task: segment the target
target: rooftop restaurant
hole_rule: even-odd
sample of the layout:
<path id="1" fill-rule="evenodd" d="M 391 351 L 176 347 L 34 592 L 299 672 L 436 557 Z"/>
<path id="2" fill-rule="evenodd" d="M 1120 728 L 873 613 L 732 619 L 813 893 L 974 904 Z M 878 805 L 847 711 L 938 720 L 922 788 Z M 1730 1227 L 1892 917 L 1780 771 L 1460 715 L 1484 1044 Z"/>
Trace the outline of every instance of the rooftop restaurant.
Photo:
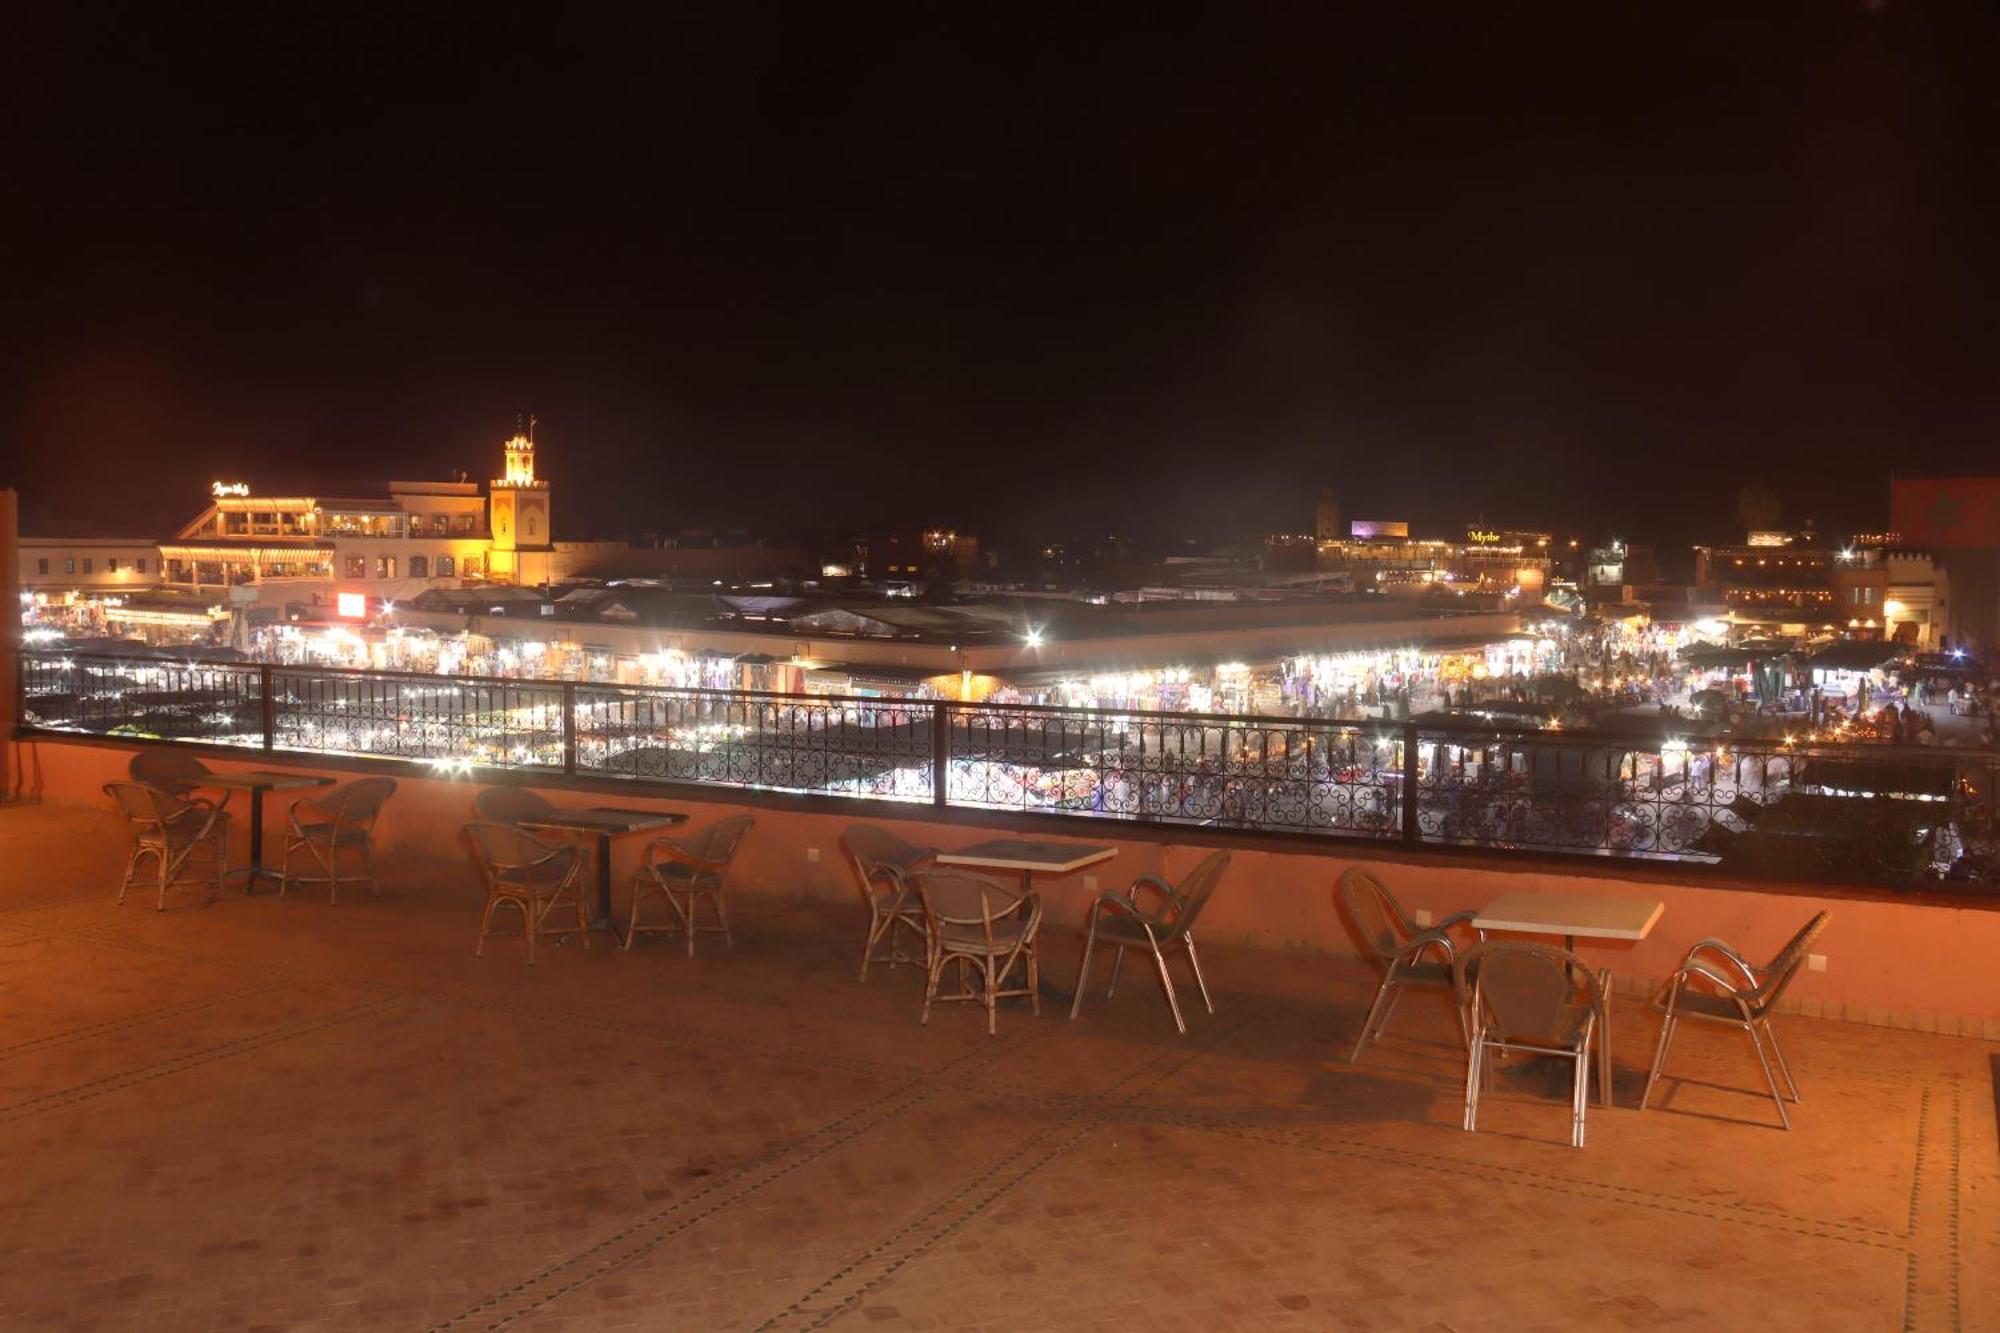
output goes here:
<path id="1" fill-rule="evenodd" d="M 1840 1326 L 1964 1330 L 2000 1320 L 2000 995 L 1987 979 L 2000 943 L 2000 757 L 1976 743 L 1984 668 L 1861 646 L 1738 645 L 1698 626 L 1471 615 L 1448 629 L 1365 616 L 1312 631 L 1268 607 L 1047 612 L 1033 645 L 1013 625 L 1022 608 L 791 605 L 601 587 L 573 600 L 514 589 L 484 604 L 245 624 L 240 644 L 168 647 L 38 620 L 5 659 L 7 800 L 0 810 L 0 941 L 8 950 L 10 1211 L 0 1321 L 8 1326 L 425 1328 L 958 1326 L 1795 1327 L 1803 1310 L 1838 1310 Z M 1913 708 L 1953 734 L 1916 744 Z"/>

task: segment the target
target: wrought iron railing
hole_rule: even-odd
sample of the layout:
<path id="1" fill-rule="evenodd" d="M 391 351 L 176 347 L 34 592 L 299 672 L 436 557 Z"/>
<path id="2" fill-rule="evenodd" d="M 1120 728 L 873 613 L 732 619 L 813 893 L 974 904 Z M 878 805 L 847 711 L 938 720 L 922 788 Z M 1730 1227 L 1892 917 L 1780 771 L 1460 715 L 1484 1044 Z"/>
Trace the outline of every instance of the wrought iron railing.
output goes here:
<path id="1" fill-rule="evenodd" d="M 771 694 L 59 653 L 23 652 L 21 714 L 27 729 L 250 747 L 276 752 L 379 757 L 450 765 L 871 798 L 900 802 L 1429 846 L 1638 858 L 1711 865 L 1749 876 L 2000 888 L 2000 834 L 1995 822 L 2000 756 L 1984 750 L 1687 738 L 1644 742 L 1608 733 Z"/>

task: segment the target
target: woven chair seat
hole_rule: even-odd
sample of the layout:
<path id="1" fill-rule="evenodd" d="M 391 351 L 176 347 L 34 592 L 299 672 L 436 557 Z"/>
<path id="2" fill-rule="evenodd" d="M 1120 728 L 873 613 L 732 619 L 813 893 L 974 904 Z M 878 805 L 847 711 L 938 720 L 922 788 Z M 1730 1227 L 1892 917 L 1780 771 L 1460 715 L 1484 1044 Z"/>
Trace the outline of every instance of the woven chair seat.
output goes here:
<path id="1" fill-rule="evenodd" d="M 948 951 L 955 953 L 966 953 L 1004 955 L 1012 952 L 1023 939 L 1028 926 L 1027 922 L 1019 918 L 1005 919 L 992 922 L 992 941 L 989 949 L 984 928 L 977 923 L 941 923 L 938 928 L 939 938 Z"/>

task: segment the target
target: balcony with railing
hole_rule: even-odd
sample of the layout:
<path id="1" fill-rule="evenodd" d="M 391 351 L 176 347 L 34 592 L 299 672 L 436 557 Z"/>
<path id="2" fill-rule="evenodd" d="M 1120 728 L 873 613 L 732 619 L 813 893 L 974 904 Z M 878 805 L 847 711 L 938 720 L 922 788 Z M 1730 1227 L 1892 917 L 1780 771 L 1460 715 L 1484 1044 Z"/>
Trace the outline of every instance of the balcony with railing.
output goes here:
<path id="1" fill-rule="evenodd" d="M 79 654 L 23 654 L 21 720 L 30 730 L 248 748 L 274 753 L 421 762 L 437 768 L 523 773 L 876 800 L 913 807 L 1183 828 L 1506 858 L 1533 856 L 1672 865 L 1688 875 L 1863 884 L 1979 896 L 2000 890 L 1999 755 L 1984 750 L 1695 739 L 1645 743 L 1608 733 L 928 701 L 724 691 Z"/>

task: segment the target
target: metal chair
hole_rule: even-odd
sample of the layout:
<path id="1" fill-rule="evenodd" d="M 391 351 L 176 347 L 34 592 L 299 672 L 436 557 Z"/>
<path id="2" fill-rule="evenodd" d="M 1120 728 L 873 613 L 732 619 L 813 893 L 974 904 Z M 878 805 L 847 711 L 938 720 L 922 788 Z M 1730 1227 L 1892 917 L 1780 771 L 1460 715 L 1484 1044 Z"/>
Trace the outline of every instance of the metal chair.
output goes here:
<path id="1" fill-rule="evenodd" d="M 1492 1053 L 1506 1051 L 1566 1057 L 1573 1062 L 1571 1146 L 1584 1147 L 1592 1044 L 1602 1039 L 1608 974 L 1594 974 L 1576 954 L 1552 946 L 1518 942 L 1493 942 L 1474 945 L 1453 959 L 1454 987 L 1463 998 L 1469 1048 L 1463 1129 L 1475 1132 L 1481 1090 L 1490 1082 Z M 1611 1093 L 1609 1082 L 1600 1075 L 1600 1098 L 1609 1106 Z"/>
<path id="2" fill-rule="evenodd" d="M 538 793 L 528 788 L 506 786 L 484 788 L 474 798 L 474 811 L 480 822 L 514 825 L 523 820 L 556 814 L 556 807 Z"/>
<path id="3" fill-rule="evenodd" d="M 1810 947 L 1831 917 L 1823 910 L 1810 919 L 1768 964 L 1758 968 L 1721 940 L 1710 938 L 1698 942 L 1688 952 L 1655 1005 L 1664 1015 L 1661 1033 L 1640 1105 L 1644 1109 L 1661 1074 L 1679 1021 L 1686 1017 L 1739 1027 L 1748 1034 L 1784 1129 L 1791 1129 L 1789 1115 L 1764 1048 L 1767 1042 L 1792 1102 L 1800 1101 L 1800 1093 L 1771 1026 L 1772 1009 L 1806 961 Z M 1698 978 L 1715 988 L 1715 992 L 1690 988 L 1688 983 Z M 1721 970 L 1703 957 L 1709 955 L 1722 964 Z"/>
<path id="4" fill-rule="evenodd" d="M 1380 1037 L 1403 991 L 1413 987 L 1452 992 L 1455 948 L 1447 933 L 1450 928 L 1470 922 L 1478 913 L 1469 910 L 1453 913 L 1431 927 L 1418 927 L 1379 878 L 1355 865 L 1341 873 L 1339 894 L 1369 956 L 1382 967 L 1382 979 L 1349 1059 L 1356 1063 L 1366 1044 Z M 1462 1007 L 1459 1012 L 1462 1041 L 1470 1038 Z M 1442 961 L 1424 961 L 1424 952 L 1434 950 L 1442 955 Z"/>
<path id="5" fill-rule="evenodd" d="M 145 749 L 133 755 L 128 770 L 132 781 L 157 788 L 177 797 L 186 798 L 205 786 L 215 772 L 193 755 L 170 749 Z M 226 807 L 231 793 L 225 790 L 220 800 L 212 801 L 218 808 Z"/>
<path id="6" fill-rule="evenodd" d="M 1034 1014 L 1040 1016 L 1037 941 L 1042 912 L 1039 896 L 1008 887 L 988 877 L 958 870 L 917 871 L 910 878 L 924 910 L 927 944 L 927 984 L 920 1022 L 926 1026 L 932 1002 L 977 1001 L 985 1008 L 989 1036 L 996 1035 L 998 1000 L 1026 994 Z M 939 987 L 947 966 L 958 964 L 959 994 L 938 995 Z M 1009 988 L 1006 981 L 1017 964 L 1025 964 L 1024 984 Z"/>
<path id="7" fill-rule="evenodd" d="M 103 787 L 132 827 L 132 846 L 117 899 L 122 905 L 131 886 L 137 881 L 141 862 L 152 857 L 159 896 L 157 910 L 164 910 L 168 888 L 180 880 L 198 854 L 207 853 L 214 887 L 219 891 L 228 872 L 228 815 L 218 804 L 199 798 L 188 799 L 143 783 L 113 782 Z"/>
<path id="8" fill-rule="evenodd" d="M 1177 944 L 1183 946 L 1206 1009 L 1212 1014 L 1215 1009 L 1200 966 L 1192 928 L 1231 859 L 1229 853 L 1217 851 L 1202 860 L 1175 886 L 1152 874 L 1138 877 L 1123 896 L 1109 891 L 1099 893 L 1092 906 L 1070 1014 L 1072 1021 L 1079 1014 L 1093 953 L 1100 943 L 1117 947 L 1106 997 L 1112 998 L 1127 947 L 1147 947 L 1152 954 L 1178 1031 L 1185 1036 L 1187 1030 L 1164 954 Z M 1161 896 L 1149 911 L 1140 906 L 1137 893 L 1142 886 Z"/>
<path id="9" fill-rule="evenodd" d="M 463 829 L 487 884 L 488 894 L 474 955 L 481 958 L 495 912 L 505 904 L 520 911 L 529 965 L 536 963 L 536 940 L 539 935 L 575 933 L 588 949 L 589 929 L 580 874 L 584 861 L 574 843 L 549 844 L 512 825 L 475 821 Z M 542 923 L 567 898 L 574 909 L 575 925 L 549 929 Z"/>
<path id="10" fill-rule="evenodd" d="M 364 873 L 343 877 L 350 882 L 366 880 L 377 897 L 381 890 L 372 863 L 372 830 L 384 804 L 397 787 L 393 779 L 369 776 L 337 786 L 316 797 L 302 798 L 291 806 L 281 868 L 280 898 L 284 897 L 292 883 L 328 883 L 330 904 L 337 901 L 340 853 L 359 858 Z M 321 874 L 294 875 L 291 868 L 298 853 L 306 854 Z"/>
<path id="11" fill-rule="evenodd" d="M 693 958 L 698 931 L 720 932 L 733 948 L 724 902 L 725 878 L 729 867 L 754 821 L 749 815 L 722 819 L 680 839 L 659 838 L 649 846 L 633 876 L 630 917 L 623 947 L 629 951 L 638 932 L 669 933 L 680 929 L 687 934 L 687 956 Z M 665 898 L 677 919 L 661 926 L 639 926 L 640 903 L 654 893 Z M 704 927 L 696 923 L 696 909 L 702 896 L 712 902 L 718 924 Z"/>
<path id="12" fill-rule="evenodd" d="M 872 825 L 851 825 L 840 837 L 840 846 L 855 871 L 859 889 L 870 916 L 858 980 L 865 982 L 871 961 L 927 967 L 927 954 L 905 954 L 900 947 L 901 937 L 913 934 L 921 947 L 925 939 L 926 923 L 920 899 L 913 892 L 908 877 L 936 854 L 936 849 L 915 847 L 883 828 Z M 888 941 L 888 955 L 878 956 L 877 947 L 886 934 Z"/>

